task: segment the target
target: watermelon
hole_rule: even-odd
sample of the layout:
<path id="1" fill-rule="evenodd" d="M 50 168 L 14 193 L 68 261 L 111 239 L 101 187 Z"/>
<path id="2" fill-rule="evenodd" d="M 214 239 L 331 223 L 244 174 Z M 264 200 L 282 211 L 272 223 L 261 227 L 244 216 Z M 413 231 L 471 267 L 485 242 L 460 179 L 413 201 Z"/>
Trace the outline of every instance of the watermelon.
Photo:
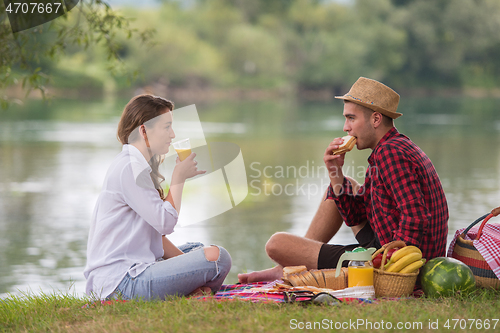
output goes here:
<path id="1" fill-rule="evenodd" d="M 429 297 L 452 296 L 458 293 L 463 294 L 467 294 L 475 289 L 475 278 L 470 268 L 462 262 L 453 258 L 443 257 L 438 257 L 432 259 L 425 264 L 421 270 L 420 277 L 421 282 L 424 293 Z"/>

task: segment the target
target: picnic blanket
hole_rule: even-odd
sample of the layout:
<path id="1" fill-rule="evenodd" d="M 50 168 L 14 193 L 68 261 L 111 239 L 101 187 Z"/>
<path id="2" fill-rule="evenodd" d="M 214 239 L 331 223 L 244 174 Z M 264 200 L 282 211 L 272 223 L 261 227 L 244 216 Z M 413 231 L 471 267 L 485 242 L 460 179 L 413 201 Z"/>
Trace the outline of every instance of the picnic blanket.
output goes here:
<path id="1" fill-rule="evenodd" d="M 275 303 L 284 303 L 288 302 L 284 292 L 280 291 L 275 291 L 275 284 L 284 282 L 280 280 L 277 280 L 272 282 L 260 282 L 245 284 L 222 285 L 221 289 L 214 295 L 208 295 L 192 297 L 191 298 L 202 300 L 216 300 L 220 301 L 241 300 L 254 302 Z M 341 290 L 336 292 L 330 293 L 341 301 L 347 303 L 373 303 L 377 300 L 370 298 L 359 297 L 367 293 L 362 293 L 354 291 L 342 294 Z M 296 302 L 306 301 L 310 299 L 310 297 L 302 297 L 298 294 L 293 301 Z"/>
<path id="2" fill-rule="evenodd" d="M 230 301 L 239 300 L 248 301 L 256 303 L 279 303 L 306 302 L 311 300 L 311 295 L 318 294 L 318 291 L 310 292 L 292 291 L 297 288 L 290 287 L 290 292 L 279 290 L 275 288 L 277 284 L 283 284 L 282 279 L 270 282 L 259 282 L 243 284 L 229 284 L 223 285 L 218 292 L 213 295 L 193 296 L 187 298 L 208 301 L 212 300 L 221 301 Z M 330 290 L 327 292 L 341 302 L 351 304 L 365 304 L 376 303 L 379 301 L 374 298 L 375 290 L 371 287 L 356 287 L 337 290 Z M 106 301 L 98 301 L 84 305 L 82 308 L 87 308 L 94 307 L 98 305 L 111 305 L 122 302 L 129 302 L 124 300 L 108 300 Z M 306 291 L 308 287 L 303 287 Z M 315 287 L 308 288 L 313 290 Z M 400 298 L 394 298 L 395 301 Z"/>
<path id="3" fill-rule="evenodd" d="M 496 276 L 500 279 L 500 224 L 485 224 L 480 239 L 474 240 L 476 237 L 478 232 L 479 226 L 472 227 L 464 238 L 467 240 L 473 240 L 473 245 L 483 257 L 490 267 Z M 447 253 L 448 257 L 452 257 L 453 250 L 457 239 L 466 228 L 463 228 L 456 231 L 454 238 L 451 242 Z"/>

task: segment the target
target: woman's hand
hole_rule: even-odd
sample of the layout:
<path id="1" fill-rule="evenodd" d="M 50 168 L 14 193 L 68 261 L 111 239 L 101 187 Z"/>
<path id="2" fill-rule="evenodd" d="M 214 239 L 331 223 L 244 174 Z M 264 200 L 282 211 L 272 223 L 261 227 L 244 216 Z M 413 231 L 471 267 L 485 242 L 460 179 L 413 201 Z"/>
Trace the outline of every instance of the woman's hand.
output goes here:
<path id="1" fill-rule="evenodd" d="M 163 259 L 167 259 L 180 255 L 184 254 L 181 250 L 174 245 L 166 236 L 162 236 L 162 243 L 164 252 Z"/>
<path id="2" fill-rule="evenodd" d="M 194 159 L 196 155 L 195 153 L 191 153 L 185 160 L 181 161 L 177 158 L 175 167 L 173 172 L 172 177 L 169 193 L 167 194 L 166 201 L 170 202 L 175 209 L 180 213 L 181 204 L 183 187 L 186 179 L 191 178 L 198 175 L 206 173 L 206 171 L 201 171 L 197 169 L 197 163 Z"/>
<path id="3" fill-rule="evenodd" d="M 177 156 L 176 165 L 173 174 L 173 180 L 174 176 L 179 181 L 183 182 L 187 179 L 207 172 L 203 170 L 198 170 L 197 167 L 198 162 L 193 159 L 196 157 L 196 153 L 191 153 L 187 158 L 182 161 Z"/>

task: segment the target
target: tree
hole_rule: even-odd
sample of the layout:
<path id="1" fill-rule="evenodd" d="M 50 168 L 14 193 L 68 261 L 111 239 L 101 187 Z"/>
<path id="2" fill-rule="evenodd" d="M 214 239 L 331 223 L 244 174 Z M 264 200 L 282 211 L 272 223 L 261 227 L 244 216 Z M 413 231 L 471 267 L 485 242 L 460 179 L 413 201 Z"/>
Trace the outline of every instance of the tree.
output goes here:
<path id="1" fill-rule="evenodd" d="M 498 76 L 500 72 L 499 52 L 500 48 L 500 36 L 498 32 L 500 28 L 500 3 L 496 0 L 422 0 L 418 1 L 408 1 L 408 6 L 402 6 L 397 14 L 395 26 L 405 31 L 407 36 L 405 48 L 406 52 L 406 61 L 399 71 L 393 73 L 407 85 L 419 85 L 434 86 L 438 85 L 460 87 L 470 85 L 477 81 L 477 86 L 487 86 L 487 80 L 493 85 L 498 84 Z"/>
<path id="2" fill-rule="evenodd" d="M 149 43 L 154 32 L 152 29 L 140 31 L 131 27 L 131 19 L 123 16 L 111 8 L 107 3 L 100 0 L 82 1 L 70 12 L 54 20 L 31 29 L 13 33 L 8 19 L 4 2 L 0 2 L 0 103 L 5 110 L 13 100 L 7 96 L 6 90 L 20 84 L 27 95 L 33 90 L 39 90 L 45 98 L 45 87 L 50 78 L 49 70 L 52 64 L 70 47 L 75 45 L 85 49 L 92 45 L 100 45 L 104 48 L 109 65 L 108 70 L 114 74 L 122 73 L 132 78 L 137 75 L 137 71 L 127 68 L 120 58 L 121 44 L 117 42 L 117 35 L 124 34 L 129 38 L 137 38 L 144 43 Z"/>

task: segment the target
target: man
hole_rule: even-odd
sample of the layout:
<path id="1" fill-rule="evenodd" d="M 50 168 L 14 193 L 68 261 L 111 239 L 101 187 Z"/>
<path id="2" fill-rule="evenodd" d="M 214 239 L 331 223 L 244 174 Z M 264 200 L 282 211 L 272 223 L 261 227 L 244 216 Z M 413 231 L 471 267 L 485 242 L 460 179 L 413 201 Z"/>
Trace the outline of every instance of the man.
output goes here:
<path id="1" fill-rule="evenodd" d="M 399 96 L 394 90 L 377 81 L 361 77 L 356 81 L 347 94 L 336 98 L 344 100 L 343 114 L 345 118 L 344 131 L 357 138 L 356 145 L 360 150 L 369 148 L 373 150 L 368 160 L 369 166 L 362 186 L 342 174 L 345 154 L 332 155 L 332 151 L 339 148 L 344 139 L 338 137 L 332 141 L 326 150 L 323 158 L 330 175 L 330 185 L 320 206 L 304 238 L 283 232 L 274 234 L 266 245 L 266 252 L 278 265 L 270 269 L 238 275 L 241 283 L 257 281 L 272 280 L 282 277 L 283 266 L 305 265 L 309 269 L 335 268 L 342 253 L 349 251 L 359 246 L 380 248 L 384 244 L 394 240 L 403 240 L 408 245 L 418 246 L 428 260 L 435 257 L 445 255 L 447 235 L 448 208 L 442 185 L 432 163 L 422 150 L 407 137 L 399 133 L 392 122 L 402 114 L 397 112 Z M 327 244 L 339 229 L 343 221 L 351 228 L 359 244 L 355 244 L 344 246 Z"/>

